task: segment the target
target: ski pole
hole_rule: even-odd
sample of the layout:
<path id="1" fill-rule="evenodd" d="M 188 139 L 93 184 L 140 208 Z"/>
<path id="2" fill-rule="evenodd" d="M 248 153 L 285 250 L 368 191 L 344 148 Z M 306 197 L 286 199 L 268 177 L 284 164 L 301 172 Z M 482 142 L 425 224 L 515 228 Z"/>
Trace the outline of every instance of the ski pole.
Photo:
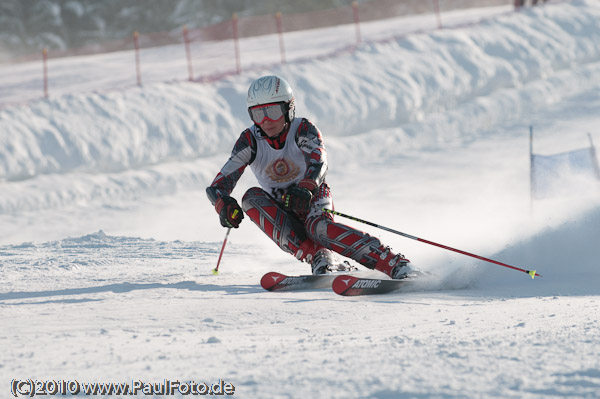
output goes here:
<path id="1" fill-rule="evenodd" d="M 437 243 L 407 234 L 399 231 L 364 220 L 329 209 L 322 208 L 323 211 L 339 216 L 343 217 L 362 223 L 384 230 L 418 241 L 452 251 L 488 262 L 529 274 L 533 278 L 536 276 L 543 277 L 539 274 L 535 270 L 527 270 L 500 262 L 474 254 Z"/>
<path id="2" fill-rule="evenodd" d="M 219 273 L 218 270 L 221 260 L 227 241 L 229 235 L 231 230 L 231 228 L 228 228 L 224 239 L 220 253 L 216 267 L 213 271 L 212 271 L 214 275 L 217 275 Z"/>

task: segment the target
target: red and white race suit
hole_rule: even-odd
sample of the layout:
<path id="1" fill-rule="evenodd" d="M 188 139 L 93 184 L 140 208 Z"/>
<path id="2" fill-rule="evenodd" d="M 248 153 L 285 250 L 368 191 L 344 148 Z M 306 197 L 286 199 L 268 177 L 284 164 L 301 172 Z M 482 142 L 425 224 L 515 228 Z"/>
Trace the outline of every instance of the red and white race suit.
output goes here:
<path id="1" fill-rule="evenodd" d="M 243 196 L 242 207 L 244 211 L 262 231 L 266 233 L 281 249 L 292 254 L 301 260 L 309 261 L 317 250 L 324 247 L 332 250 L 343 256 L 350 258 L 371 269 L 375 268 L 390 275 L 392 266 L 387 263 L 394 257 L 381 243 L 379 239 L 349 226 L 335 222 L 332 214 L 323 211 L 323 208 L 334 209 L 331 191 L 325 180 L 328 167 L 326 152 L 321 133 L 315 125 L 306 119 L 297 117 L 289 124 L 289 128 L 276 138 L 268 138 L 256 124 L 243 131 L 238 139 L 228 160 L 206 191 L 213 206 L 221 197 L 230 195 L 248 165 L 250 166 L 261 187 L 250 188 Z M 282 207 L 282 198 L 288 188 L 294 185 L 309 189 L 313 194 L 310 211 L 305 217 L 300 217 Z"/>

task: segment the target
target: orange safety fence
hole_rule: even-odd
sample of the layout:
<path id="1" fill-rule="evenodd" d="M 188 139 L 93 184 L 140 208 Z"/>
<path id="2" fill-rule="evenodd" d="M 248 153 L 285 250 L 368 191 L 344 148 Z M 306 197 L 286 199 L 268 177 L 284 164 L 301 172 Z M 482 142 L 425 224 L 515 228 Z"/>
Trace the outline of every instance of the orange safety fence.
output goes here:
<path id="1" fill-rule="evenodd" d="M 135 51 L 135 57 L 129 58 L 137 64 L 131 69 L 135 71 L 135 83 L 141 85 L 143 81 L 140 52 L 148 48 L 168 46 L 179 46 L 182 50 L 177 50 L 187 67 L 187 77 L 184 68 L 179 69 L 176 76 L 165 76 L 162 81 L 186 79 L 199 81 L 216 79 L 234 73 L 241 73 L 246 64 L 242 65 L 241 56 L 240 39 L 255 38 L 266 35 L 276 35 L 278 41 L 269 38 L 269 43 L 265 45 L 266 51 L 277 52 L 277 61 L 283 63 L 290 61 L 286 56 L 284 36 L 293 32 L 347 25 L 354 31 L 345 43 L 337 43 L 329 49 L 330 55 L 342 48 L 351 48 L 363 39 L 360 25 L 372 21 L 419 14 L 431 14 L 431 21 L 418 30 L 443 28 L 443 14 L 451 10 L 495 6 L 516 6 L 521 1 L 509 0 L 404 0 L 371 0 L 331 9 L 302 13 L 253 16 L 239 16 L 234 14 L 230 20 L 200 28 L 188 29 L 184 27 L 167 32 L 145 33 L 139 35 L 135 32 L 129 37 L 90 44 L 82 47 L 63 50 L 45 50 L 42 57 L 38 54 L 20 57 L 12 60 L 7 64 L 12 65 L 43 59 L 43 92 L 44 96 L 48 97 L 48 61 L 66 57 L 112 53 L 122 51 Z M 197 47 L 209 43 L 217 43 L 222 51 L 230 51 L 231 64 L 220 66 L 218 71 L 207 71 L 205 67 L 210 61 L 211 54 Z M 116 87 L 102 87 L 107 90 Z M 70 91 L 78 91 L 73 86 Z M 4 101 L 0 95 L 0 105 Z M 397 35 L 390 32 L 389 36 Z M 4 63 L 0 67 L 8 65 Z"/>

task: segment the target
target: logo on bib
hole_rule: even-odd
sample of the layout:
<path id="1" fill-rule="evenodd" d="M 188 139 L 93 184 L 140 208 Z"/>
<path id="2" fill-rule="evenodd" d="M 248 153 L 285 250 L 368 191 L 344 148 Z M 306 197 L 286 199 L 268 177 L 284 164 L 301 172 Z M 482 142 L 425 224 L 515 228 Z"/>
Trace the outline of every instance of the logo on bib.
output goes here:
<path id="1" fill-rule="evenodd" d="M 282 183 L 288 182 L 293 180 L 298 176 L 300 171 L 300 167 L 292 163 L 291 166 L 286 159 L 277 159 L 267 168 L 266 172 L 270 178 L 273 182 Z"/>

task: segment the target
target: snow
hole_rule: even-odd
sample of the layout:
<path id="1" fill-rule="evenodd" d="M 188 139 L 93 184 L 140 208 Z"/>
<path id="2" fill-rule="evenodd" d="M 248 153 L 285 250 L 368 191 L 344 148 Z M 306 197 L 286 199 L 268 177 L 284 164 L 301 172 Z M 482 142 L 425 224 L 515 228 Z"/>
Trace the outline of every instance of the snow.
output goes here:
<path id="1" fill-rule="evenodd" d="M 587 147 L 589 131 L 598 146 L 600 94 L 600 5 L 592 0 L 548 4 L 454 28 L 383 38 L 395 21 L 377 23 L 382 36 L 360 45 L 355 52 L 262 68 L 209 83 L 157 82 L 123 91 L 66 94 L 0 109 L 0 317 L 0 385 L 6 394 L 13 378 L 119 382 L 176 380 L 212 383 L 222 379 L 236 386 L 235 398 L 349 397 L 362 398 L 595 398 L 600 386 L 598 302 L 600 215 L 598 182 L 590 180 L 570 190 L 569 196 L 529 201 L 529 125 L 535 127 L 535 153 L 550 154 Z M 268 73 L 284 75 L 296 92 L 298 114 L 314 120 L 324 134 L 331 163 L 328 176 L 337 210 L 416 236 L 527 269 L 536 269 L 543 277 L 537 278 L 339 218 L 376 236 L 410 258 L 415 265 L 443 277 L 433 291 L 354 298 L 339 297 L 328 290 L 270 293 L 257 284 L 264 272 L 305 273 L 310 269 L 276 248 L 248 219 L 229 238 L 218 276 L 212 275 L 225 233 L 204 192 L 228 156 L 237 135 L 249 123 L 244 104 L 246 87 L 254 77 Z M 248 171 L 233 193 L 238 198 L 256 182 Z M 2 74 L 0 88 L 12 85 L 11 76 Z M 69 59 L 63 60 L 60 73 L 69 76 Z M 114 70 L 130 68 L 115 59 Z"/>

